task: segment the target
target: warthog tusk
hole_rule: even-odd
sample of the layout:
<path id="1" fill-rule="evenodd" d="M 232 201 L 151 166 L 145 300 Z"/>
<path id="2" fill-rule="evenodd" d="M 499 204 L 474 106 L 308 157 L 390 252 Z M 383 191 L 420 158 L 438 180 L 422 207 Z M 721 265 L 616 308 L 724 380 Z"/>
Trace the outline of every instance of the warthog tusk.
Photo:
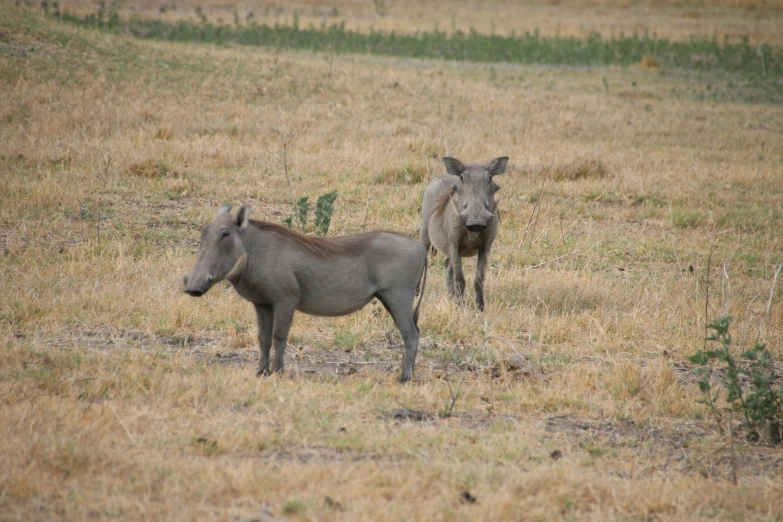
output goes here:
<path id="1" fill-rule="evenodd" d="M 449 199 L 453 206 L 456 213 L 460 215 L 460 210 L 457 202 L 453 197 L 456 191 L 454 190 L 448 195 Z"/>
<path id="2" fill-rule="evenodd" d="M 225 278 L 230 280 L 235 278 L 240 275 L 244 267 L 245 262 L 247 257 L 247 253 L 244 253 L 238 260 L 232 269 Z"/>

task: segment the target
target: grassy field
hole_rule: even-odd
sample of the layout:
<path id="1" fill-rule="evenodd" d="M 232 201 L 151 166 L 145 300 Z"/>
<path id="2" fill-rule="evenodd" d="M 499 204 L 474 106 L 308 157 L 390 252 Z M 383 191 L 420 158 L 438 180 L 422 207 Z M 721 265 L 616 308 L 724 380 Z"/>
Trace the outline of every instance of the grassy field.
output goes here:
<path id="1" fill-rule="evenodd" d="M 783 307 L 778 270 L 783 246 L 783 107 L 739 73 L 712 73 L 649 63 L 583 67 L 447 61 L 226 45 L 162 42 L 85 28 L 44 16 L 40 9 L 1 4 L 0 14 L 0 362 L 0 520 L 283 520 L 781 520 L 783 493 L 781 448 L 748 441 L 738 415 L 733 415 L 733 445 L 703 404 L 689 356 L 704 346 L 705 322 L 729 314 L 734 343 L 745 348 L 764 341 L 778 361 L 783 360 Z M 199 231 L 221 203 L 253 204 L 253 218 L 279 222 L 292 212 L 281 160 L 285 144 L 294 197 L 339 192 L 330 235 L 386 228 L 417 237 L 421 197 L 429 180 L 445 171 L 439 158 L 450 154 L 470 164 L 506 155 L 512 160 L 499 182 L 503 222 L 488 275 L 486 315 L 446 300 L 442 257 L 433 258 L 421 315 L 422 340 L 413 385 L 396 384 L 403 348 L 390 317 L 371 308 L 343 318 L 295 317 L 283 376 L 254 378 L 257 355 L 253 308 L 222 283 L 198 301 L 183 294 L 181 278 L 194 263 Z M 725 1 L 707 9 L 670 2 L 523 4 L 533 12 L 556 13 L 564 35 L 611 19 L 628 23 L 643 14 L 651 31 L 675 18 L 699 21 L 656 32 L 677 42 L 731 30 L 780 51 L 780 4 Z M 326 13 L 355 31 L 396 30 L 415 18 L 429 31 L 442 2 L 390 2 L 382 17 L 377 3 L 302 3 L 302 24 Z M 516 3 L 470 10 L 473 2 L 456 6 L 455 29 L 510 34 Z M 158 4 L 122 2 L 121 9 L 155 17 L 194 11 L 195 1 L 157 14 Z M 87 14 L 91 4 L 75 2 L 65 7 Z M 204 12 L 232 10 L 220 0 Z M 260 21 L 266 4 L 249 7 Z M 475 264 L 466 262 L 470 290 Z M 556 34 L 550 18 L 541 34 Z M 452 30 L 447 16 L 439 29 Z"/>
<path id="2" fill-rule="evenodd" d="M 166 41 L 224 45 L 233 44 L 269 47 L 279 50 L 300 50 L 319 51 L 331 54 L 358 54 L 495 63 L 514 63 L 581 66 L 639 65 L 652 69 L 674 69 L 723 74 L 720 83 L 728 85 L 728 89 L 716 89 L 712 97 L 732 95 L 734 101 L 783 103 L 783 94 L 778 81 L 783 75 L 783 51 L 765 44 L 751 45 L 747 39 L 735 44 L 727 37 L 721 42 L 716 39 L 693 39 L 686 42 L 676 42 L 651 36 L 647 30 L 642 34 L 601 36 L 597 31 L 580 37 L 542 36 L 537 32 L 504 36 L 480 34 L 473 29 L 466 33 L 461 31 L 450 34 L 444 31 L 419 32 L 412 34 L 372 31 L 368 33 L 346 30 L 344 22 L 329 24 L 324 20 L 319 27 L 312 25 L 302 28 L 298 14 L 288 23 L 242 25 L 239 21 L 233 26 L 210 23 L 205 15 L 202 22 L 184 21 L 170 22 L 121 17 L 117 10 L 101 9 L 94 14 L 80 16 L 67 13 L 57 14 L 65 21 L 89 28 L 99 28 L 140 38 Z M 741 88 L 735 88 L 736 81 L 742 81 Z"/>
<path id="3" fill-rule="evenodd" d="M 746 37 L 753 43 L 762 42 L 779 46 L 783 45 L 783 33 L 778 29 L 783 21 L 783 0 L 552 0 L 548 1 L 468 0 L 343 0 L 339 2 L 319 0 L 292 0 L 284 2 L 265 0 L 252 0 L 240 3 L 229 0 L 213 0 L 207 3 L 200 0 L 120 0 L 114 4 L 123 16 L 169 22 L 192 21 L 231 25 L 290 23 L 296 14 L 302 27 L 318 26 L 322 23 L 344 22 L 347 29 L 366 33 L 372 30 L 409 34 L 436 30 L 450 32 L 475 30 L 482 34 L 506 35 L 538 31 L 544 36 L 582 36 L 596 31 L 605 36 L 648 32 L 652 35 L 677 41 L 686 41 L 692 38 L 726 38 L 739 41 Z M 93 0 L 71 0 L 60 3 L 66 11 L 80 15 L 95 14 L 98 3 Z M 109 0 L 104 3 L 109 9 L 113 2 Z"/>

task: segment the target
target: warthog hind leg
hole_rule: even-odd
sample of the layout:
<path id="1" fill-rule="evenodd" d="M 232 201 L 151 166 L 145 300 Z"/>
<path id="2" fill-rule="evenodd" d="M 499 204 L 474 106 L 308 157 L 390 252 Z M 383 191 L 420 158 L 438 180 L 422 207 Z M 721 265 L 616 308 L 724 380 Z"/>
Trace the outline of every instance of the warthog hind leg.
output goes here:
<path id="1" fill-rule="evenodd" d="M 414 320 L 412 311 L 415 293 L 412 289 L 403 290 L 387 290 L 382 293 L 379 292 L 376 296 L 390 314 L 401 334 L 405 346 L 400 382 L 404 383 L 411 380 L 418 348 L 420 333 L 419 329 Z"/>

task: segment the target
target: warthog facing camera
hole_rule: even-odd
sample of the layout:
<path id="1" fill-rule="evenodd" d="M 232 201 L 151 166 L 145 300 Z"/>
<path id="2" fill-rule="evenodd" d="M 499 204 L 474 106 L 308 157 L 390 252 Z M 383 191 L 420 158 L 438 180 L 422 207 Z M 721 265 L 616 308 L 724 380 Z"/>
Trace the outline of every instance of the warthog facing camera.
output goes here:
<path id="1" fill-rule="evenodd" d="M 284 353 L 295 310 L 317 316 L 342 316 L 358 311 L 376 297 L 391 315 L 403 338 L 405 349 L 400 382 L 411 380 L 419 342 L 418 313 L 426 282 L 427 251 L 417 242 L 404 236 L 389 232 L 374 232 L 358 235 L 326 238 L 312 237 L 297 233 L 281 225 L 249 219 L 250 206 L 242 205 L 235 216 L 230 213 L 231 205 L 224 205 L 217 210 L 214 221 L 202 229 L 198 257 L 190 275 L 184 277 L 185 292 L 194 297 L 202 296 L 215 284 L 224 279 L 229 281 L 240 296 L 253 303 L 257 316 L 260 353 L 258 375 L 269 375 L 270 348 L 275 345 L 271 371 L 278 372 L 283 369 Z M 418 283 L 420 297 L 414 311 L 413 306 Z"/>
<path id="2" fill-rule="evenodd" d="M 500 188 L 493 180 L 494 176 L 503 175 L 509 157 L 500 157 L 493 160 L 486 166 L 465 166 L 456 158 L 446 157 L 442 159 L 449 174 L 433 180 L 428 186 L 424 194 L 422 210 L 421 241 L 427 250 L 432 246 L 445 255 L 446 281 L 449 295 L 455 296 L 461 305 L 464 296 L 465 282 L 461 258 L 478 255 L 477 268 L 474 286 L 476 295 L 475 300 L 479 310 L 484 310 L 484 276 L 492 245 L 498 230 L 497 203 L 493 196 Z"/>

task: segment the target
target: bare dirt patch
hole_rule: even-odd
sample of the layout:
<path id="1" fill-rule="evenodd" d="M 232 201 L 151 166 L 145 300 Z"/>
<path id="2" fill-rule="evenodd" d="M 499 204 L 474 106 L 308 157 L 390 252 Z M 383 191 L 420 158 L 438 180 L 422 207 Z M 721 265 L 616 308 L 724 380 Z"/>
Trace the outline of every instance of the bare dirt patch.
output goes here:
<path id="1" fill-rule="evenodd" d="M 170 351 L 179 348 L 201 349 L 218 345 L 219 337 L 203 337 L 186 335 L 182 336 L 162 336 L 138 331 L 106 327 L 93 329 L 85 328 L 74 329 L 68 336 L 59 336 L 46 340 L 46 346 L 53 348 L 69 348 L 95 350 L 99 351 L 116 350 Z"/>
<path id="2" fill-rule="evenodd" d="M 614 474 L 623 478 L 637 478 L 656 473 L 683 475 L 697 474 L 705 478 L 727 478 L 734 464 L 742 476 L 767 476 L 781 473 L 783 469 L 783 458 L 774 447 L 745 444 L 739 439 L 734 443 L 738 445 L 737 455 L 733 463 L 728 442 L 715 448 L 710 446 L 709 441 L 720 438 L 718 428 L 708 421 L 688 422 L 673 422 L 662 424 L 638 425 L 633 421 L 590 420 L 569 415 L 556 415 L 544 419 L 538 424 L 556 440 L 566 443 L 574 450 L 583 451 L 596 458 L 612 453 L 629 452 L 649 464 L 639 469 L 619 471 L 615 470 Z"/>
<path id="3" fill-rule="evenodd" d="M 316 465 L 334 463 L 346 463 L 366 461 L 387 461 L 391 463 L 399 460 L 384 457 L 375 452 L 367 451 L 358 451 L 347 449 L 336 449 L 324 446 L 306 446 L 284 445 L 267 448 L 260 452 L 256 457 L 270 463 L 293 463 L 303 465 Z"/>

